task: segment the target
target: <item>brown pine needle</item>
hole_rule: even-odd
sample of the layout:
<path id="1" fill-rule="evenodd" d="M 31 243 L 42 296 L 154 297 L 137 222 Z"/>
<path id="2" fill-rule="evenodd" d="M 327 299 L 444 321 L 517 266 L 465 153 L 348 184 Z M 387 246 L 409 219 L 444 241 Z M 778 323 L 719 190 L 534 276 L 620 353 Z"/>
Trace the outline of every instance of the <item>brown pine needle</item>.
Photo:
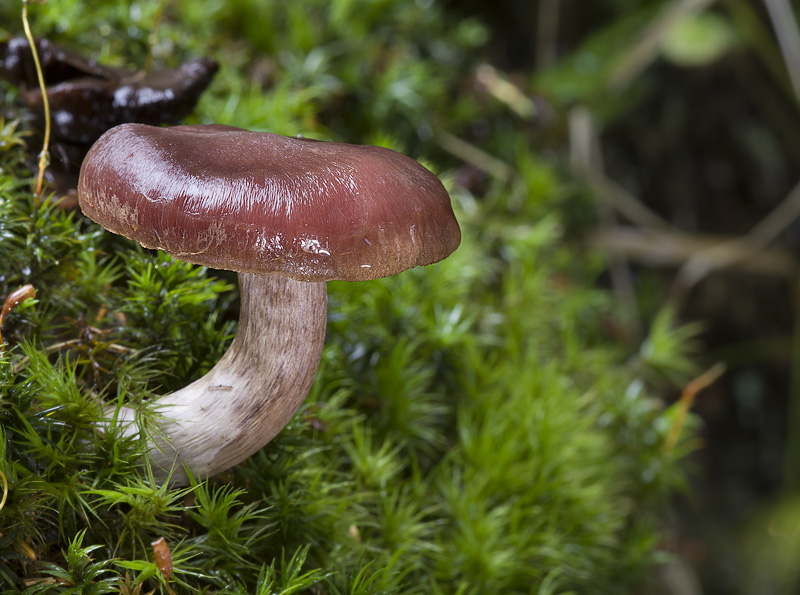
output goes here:
<path id="1" fill-rule="evenodd" d="M 675 419 L 663 447 L 665 452 L 670 451 L 676 444 L 683 427 L 690 408 L 697 394 L 717 380 L 726 370 L 726 366 L 722 363 L 717 363 L 699 377 L 690 381 L 684 389 L 678 404 Z"/>
<path id="2" fill-rule="evenodd" d="M 0 499 L 0 510 L 2 510 L 6 503 L 9 489 L 8 486 L 8 482 L 5 474 L 0 470 L 0 479 L 2 479 L 3 488 L 3 492 L 2 499 Z"/>
<path id="3" fill-rule="evenodd" d="M 35 196 L 36 205 L 38 206 L 43 184 L 44 175 L 47 163 L 47 159 L 49 148 L 50 130 L 51 126 L 49 104 L 43 73 L 34 39 L 30 27 L 27 14 L 27 7 L 29 0 L 23 0 L 22 5 L 22 18 L 25 34 L 31 49 L 34 61 L 40 88 L 42 94 L 45 120 L 45 131 L 42 151 L 40 155 Z"/>
<path id="4" fill-rule="evenodd" d="M 174 595 L 169 585 L 169 581 L 173 573 L 172 558 L 170 549 L 165 538 L 163 536 L 151 543 L 154 551 L 154 556 L 155 562 L 165 581 L 166 588 L 169 595 Z"/>
<path id="5" fill-rule="evenodd" d="M 4 352 L 5 348 L 5 344 L 2 335 L 2 324 L 6 315 L 14 309 L 21 303 L 26 300 L 35 297 L 35 288 L 30 284 L 26 284 L 9 294 L 4 303 L 0 312 L 0 353 Z"/>

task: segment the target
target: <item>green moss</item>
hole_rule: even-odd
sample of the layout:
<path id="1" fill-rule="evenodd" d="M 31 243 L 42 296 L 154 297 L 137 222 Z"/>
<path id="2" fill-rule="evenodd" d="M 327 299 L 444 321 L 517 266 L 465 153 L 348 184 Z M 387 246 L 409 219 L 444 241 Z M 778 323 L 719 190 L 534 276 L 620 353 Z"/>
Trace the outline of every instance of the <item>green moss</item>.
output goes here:
<path id="1" fill-rule="evenodd" d="M 144 445 L 96 423 L 111 414 L 102 404 L 126 401 L 136 407 L 144 425 L 158 421 L 149 397 L 189 383 L 215 363 L 234 331 L 232 279 L 143 250 L 48 202 L 34 203 L 25 157 L 37 153 L 8 121 L 0 129 L 0 293 L 4 296 L 26 282 L 35 285 L 38 297 L 8 315 L 2 331 L 10 346 L 0 358 L 0 469 L 9 481 L 8 501 L 0 512 L 0 578 L 4 592 L 54 593 L 167 592 L 149 543 L 163 535 L 172 547 L 175 592 L 238 593 L 492 593 L 621 592 L 645 582 L 659 537 L 658 524 L 666 496 L 682 483 L 676 452 L 662 449 L 670 418 L 654 395 L 665 375 L 675 381 L 690 371 L 685 349 L 692 332 L 671 332 L 669 319 L 661 319 L 642 357 L 610 333 L 618 319 L 610 294 L 594 287 L 601 261 L 565 241 L 561 205 L 569 184 L 518 140 L 513 181 L 493 180 L 478 197 L 454 183 L 449 159 L 430 141 L 432 129 L 466 129 L 479 101 L 462 93 L 486 31 L 474 21 L 459 20 L 433 3 L 377 2 L 187 2 L 167 6 L 160 27 L 151 31 L 158 3 L 53 4 L 31 6 L 35 30 L 114 61 L 141 66 L 149 46 L 161 62 L 212 48 L 224 66 L 192 118 L 360 142 L 381 139 L 428 161 L 449 184 L 465 239 L 456 254 L 439 264 L 370 283 L 331 283 L 328 334 L 321 368 L 304 408 L 272 443 L 236 469 L 181 491 L 158 485 L 138 463 Z M 4 23 L 15 23 L 18 15 L 8 4 L 0 9 Z M 16 104 L 14 89 L 5 88 L 10 108 Z M 446 110 L 456 96 L 460 109 Z"/>

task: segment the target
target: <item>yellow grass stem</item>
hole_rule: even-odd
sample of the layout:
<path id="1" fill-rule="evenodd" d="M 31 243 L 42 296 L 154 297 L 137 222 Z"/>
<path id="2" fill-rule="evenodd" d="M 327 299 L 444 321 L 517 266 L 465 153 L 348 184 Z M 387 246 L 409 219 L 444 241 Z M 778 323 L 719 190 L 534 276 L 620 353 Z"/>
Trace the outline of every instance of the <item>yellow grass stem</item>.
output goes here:
<path id="1" fill-rule="evenodd" d="M 40 155 L 35 195 L 36 205 L 38 206 L 43 184 L 44 174 L 47 163 L 47 157 L 49 148 L 50 130 L 51 125 L 50 116 L 49 103 L 45 85 L 43 73 L 34 39 L 30 27 L 28 20 L 27 11 L 28 0 L 23 0 L 22 5 L 22 18 L 25 34 L 31 48 L 40 88 L 42 94 L 45 120 L 45 131 L 42 151 Z"/>
<path id="2" fill-rule="evenodd" d="M 704 373 L 698 377 L 690 381 L 684 389 L 678 404 L 675 419 L 664 444 L 664 451 L 668 453 L 675 445 L 680 435 L 690 408 L 697 394 L 717 380 L 726 370 L 725 364 L 717 363 Z"/>

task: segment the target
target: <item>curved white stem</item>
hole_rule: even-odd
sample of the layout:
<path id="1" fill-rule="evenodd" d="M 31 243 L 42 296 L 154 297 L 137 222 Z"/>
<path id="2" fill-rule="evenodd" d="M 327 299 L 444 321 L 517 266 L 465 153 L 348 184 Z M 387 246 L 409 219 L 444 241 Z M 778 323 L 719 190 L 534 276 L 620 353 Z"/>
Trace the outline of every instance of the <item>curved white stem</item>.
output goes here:
<path id="1" fill-rule="evenodd" d="M 194 476 L 201 479 L 222 471 L 240 462 L 267 444 L 290 420 L 305 399 L 317 370 L 325 337 L 327 304 L 325 283 L 309 283 L 297 281 L 278 275 L 256 275 L 240 272 L 241 311 L 237 334 L 228 351 L 206 375 L 182 389 L 160 398 L 157 404 L 164 419 L 160 424 L 162 434 L 156 437 L 150 454 L 157 477 L 163 478 L 174 468 L 171 481 L 176 484 L 188 483 L 185 467 L 189 468 Z M 134 421 L 134 411 L 124 407 L 120 413 L 120 421 Z"/>

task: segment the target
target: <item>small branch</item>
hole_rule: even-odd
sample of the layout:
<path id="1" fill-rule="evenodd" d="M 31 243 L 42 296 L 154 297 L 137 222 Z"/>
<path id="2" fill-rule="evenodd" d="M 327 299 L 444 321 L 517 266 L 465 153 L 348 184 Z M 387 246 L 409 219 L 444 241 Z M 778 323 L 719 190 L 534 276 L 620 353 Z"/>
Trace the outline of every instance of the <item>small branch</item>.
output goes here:
<path id="1" fill-rule="evenodd" d="M 594 119 L 590 110 L 584 106 L 576 106 L 569 111 L 568 118 L 568 124 L 570 159 L 570 163 L 573 169 L 582 175 L 589 176 L 603 169 L 602 159 L 598 136 L 595 129 Z"/>
<path id="2" fill-rule="evenodd" d="M 731 266 L 760 252 L 773 240 L 800 216 L 800 182 L 779 205 L 773 210 L 745 236 L 712 246 L 695 254 L 684 264 L 673 282 L 673 297 L 680 298 L 692 287 L 711 272 Z"/>
<path id="3" fill-rule="evenodd" d="M 84 339 L 72 339 L 47 346 L 42 350 L 47 354 L 53 353 L 63 349 L 84 343 Z M 136 350 L 132 348 L 121 345 L 111 343 L 104 346 L 104 350 L 121 354 L 135 354 Z M 25 356 L 12 364 L 12 373 L 16 374 L 23 370 L 30 362 L 29 357 Z"/>
<path id="4" fill-rule="evenodd" d="M 572 109 L 569 114 L 570 159 L 573 168 L 587 177 L 604 177 L 602 152 L 593 117 L 589 109 L 581 106 Z M 638 339 L 642 333 L 642 328 L 638 313 L 637 295 L 633 279 L 626 259 L 617 254 L 606 251 L 613 288 L 632 334 Z M 601 230 L 613 227 L 617 224 L 616 214 L 609 202 L 600 200 L 596 204 L 598 221 Z"/>
<path id="5" fill-rule="evenodd" d="M 505 104 L 521 118 L 528 120 L 537 115 L 537 107 L 533 100 L 514 84 L 501 75 L 494 67 L 488 64 L 481 64 L 476 71 L 476 77 L 478 82 L 494 97 Z"/>
<path id="6" fill-rule="evenodd" d="M 780 51 L 777 46 L 774 34 L 763 21 L 759 13 L 749 0 L 724 0 L 724 5 L 736 29 L 740 34 L 745 44 L 759 60 L 777 86 L 789 97 L 794 98 L 793 90 L 790 81 L 787 80 L 786 71 Z M 746 55 L 742 52 L 734 63 L 741 61 L 741 56 Z M 753 89 L 749 87 L 743 87 L 743 89 L 752 93 Z"/>
<path id="7" fill-rule="evenodd" d="M 571 165 L 576 172 L 583 176 L 597 193 L 599 198 L 604 201 L 618 213 L 630 221 L 646 228 L 671 229 L 671 225 L 624 188 L 607 177 L 602 168 L 601 150 L 590 112 L 584 107 L 575 107 L 570 114 L 569 125 Z"/>
<path id="8" fill-rule="evenodd" d="M 660 43 L 664 38 L 683 18 L 701 11 L 713 4 L 717 0 L 675 0 L 660 14 L 637 41 L 632 48 L 626 51 L 609 78 L 609 88 L 617 90 L 623 87 L 645 69 L 658 55 Z"/>
<path id="9" fill-rule="evenodd" d="M 561 0 L 540 0 L 539 5 L 537 28 L 536 51 L 536 66 L 539 71 L 550 67 L 556 62 L 557 56 L 557 42 Z"/>
<path id="10" fill-rule="evenodd" d="M 800 101 L 800 33 L 797 26 L 797 22 L 790 3 L 786 0 L 764 0 L 773 26 L 775 30 L 778 41 L 794 92 L 796 100 Z"/>
<path id="11" fill-rule="evenodd" d="M 690 235 L 667 230 L 646 230 L 619 226 L 598 231 L 590 237 L 590 244 L 632 260 L 652 266 L 660 266 L 675 267 L 683 265 L 697 254 L 710 251 L 720 246 L 733 244 L 742 240 L 720 237 Z M 730 264 L 744 271 L 759 274 L 780 276 L 789 280 L 793 279 L 798 263 L 794 256 L 786 251 L 775 249 L 755 250 L 743 243 L 741 257 Z"/>
<path id="12" fill-rule="evenodd" d="M 475 146 L 443 130 L 438 130 L 435 135 L 436 142 L 446 151 L 484 172 L 504 182 L 510 181 L 515 176 L 515 171 L 510 165 Z"/>
<path id="13" fill-rule="evenodd" d="M 666 230 L 672 229 L 671 224 L 646 206 L 635 196 L 623 187 L 609 178 L 603 172 L 593 172 L 587 179 L 601 199 L 605 201 L 621 215 L 632 222 L 646 228 Z"/>

